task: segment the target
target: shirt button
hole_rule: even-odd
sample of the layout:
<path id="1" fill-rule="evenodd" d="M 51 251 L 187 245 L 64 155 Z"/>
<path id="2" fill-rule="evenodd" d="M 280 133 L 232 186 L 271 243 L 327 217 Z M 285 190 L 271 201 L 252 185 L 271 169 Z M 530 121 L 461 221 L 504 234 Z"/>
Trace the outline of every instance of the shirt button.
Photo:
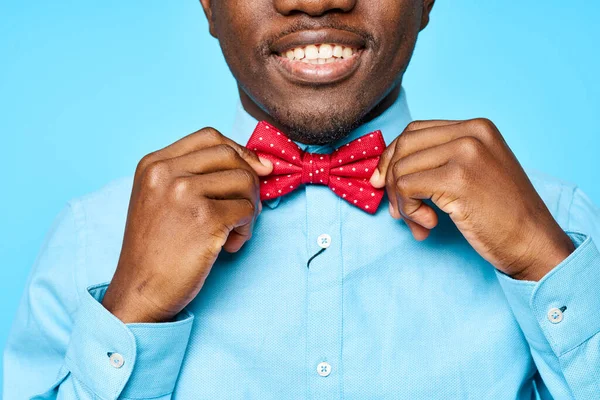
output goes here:
<path id="1" fill-rule="evenodd" d="M 109 361 L 112 366 L 117 369 L 122 367 L 124 363 L 124 359 L 122 355 L 118 353 L 112 353 L 109 358 Z"/>
<path id="2" fill-rule="evenodd" d="M 324 377 L 328 376 L 331 372 L 331 367 L 329 363 L 325 362 L 322 362 L 318 364 L 317 368 L 317 372 L 320 376 Z"/>
<path id="3" fill-rule="evenodd" d="M 322 234 L 318 236 L 317 241 L 319 247 L 323 248 L 327 248 L 330 246 L 331 242 L 331 236 L 327 234 Z"/>
<path id="4" fill-rule="evenodd" d="M 551 308 L 548 312 L 547 316 L 549 321 L 554 324 L 556 324 L 560 323 L 563 319 L 563 313 L 560 309 L 556 308 Z"/>

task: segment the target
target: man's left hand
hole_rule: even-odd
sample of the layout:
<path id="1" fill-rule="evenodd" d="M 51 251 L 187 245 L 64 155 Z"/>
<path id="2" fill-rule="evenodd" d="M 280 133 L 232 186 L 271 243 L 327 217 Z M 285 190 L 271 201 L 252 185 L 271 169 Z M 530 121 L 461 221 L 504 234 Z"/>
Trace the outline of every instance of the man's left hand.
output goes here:
<path id="1" fill-rule="evenodd" d="M 416 240 L 424 240 L 438 223 L 437 213 L 421 200 L 429 199 L 450 217 L 471 246 L 485 259 L 502 272 L 516 279 L 537 281 L 567 257 L 574 249 L 574 244 L 554 219 L 495 125 L 487 119 L 474 119 L 465 121 L 446 121 L 438 120 L 413 122 L 387 147 L 371 180 L 374 187 L 381 188 L 385 186 L 390 203 L 390 213 L 395 219 L 404 219 Z"/>

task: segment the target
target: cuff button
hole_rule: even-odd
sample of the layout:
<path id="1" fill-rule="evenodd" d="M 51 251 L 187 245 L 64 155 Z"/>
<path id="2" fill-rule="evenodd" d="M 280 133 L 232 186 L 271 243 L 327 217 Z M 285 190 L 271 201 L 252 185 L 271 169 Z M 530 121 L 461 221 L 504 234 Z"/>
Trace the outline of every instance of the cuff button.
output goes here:
<path id="1" fill-rule="evenodd" d="M 547 316 L 549 321 L 554 324 L 556 324 L 560 323 L 563 319 L 563 312 L 558 308 L 551 308 L 548 312 Z"/>
<path id="2" fill-rule="evenodd" d="M 109 357 L 109 359 L 110 365 L 117 369 L 122 367 L 124 363 L 124 359 L 122 355 L 118 353 L 111 353 Z"/>

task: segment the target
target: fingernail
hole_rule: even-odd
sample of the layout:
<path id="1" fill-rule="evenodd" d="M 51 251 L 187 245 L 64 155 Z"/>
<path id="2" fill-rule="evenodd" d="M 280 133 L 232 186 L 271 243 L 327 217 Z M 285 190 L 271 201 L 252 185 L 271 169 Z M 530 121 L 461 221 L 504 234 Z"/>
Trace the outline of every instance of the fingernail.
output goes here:
<path id="1" fill-rule="evenodd" d="M 373 185 L 377 184 L 378 180 L 379 182 L 380 174 L 377 168 L 376 168 L 370 179 L 370 183 Z"/>
<path id="2" fill-rule="evenodd" d="M 258 156 L 260 162 L 265 166 L 269 168 L 273 167 L 273 165 L 271 161 L 267 159 L 260 156 Z"/>
<path id="3" fill-rule="evenodd" d="M 391 202 L 389 202 L 389 212 L 392 217 L 395 218 L 395 211 L 393 206 Z"/>

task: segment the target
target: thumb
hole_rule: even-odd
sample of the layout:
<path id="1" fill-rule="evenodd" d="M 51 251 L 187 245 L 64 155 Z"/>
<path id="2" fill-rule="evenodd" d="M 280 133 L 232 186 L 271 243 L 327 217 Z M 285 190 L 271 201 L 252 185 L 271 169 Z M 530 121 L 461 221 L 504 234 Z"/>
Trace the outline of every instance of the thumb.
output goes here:
<path id="1" fill-rule="evenodd" d="M 236 144 L 235 148 L 238 153 L 252 168 L 259 176 L 265 176 L 270 174 L 273 170 L 273 163 L 266 158 L 259 156 L 253 151 L 244 146 L 238 145 Z"/>
<path id="2" fill-rule="evenodd" d="M 371 177 L 370 180 L 371 185 L 376 188 L 382 188 L 385 186 L 387 170 L 395 152 L 395 148 L 397 140 L 396 138 L 384 151 L 381 155 L 379 161 L 378 165 Z"/>
<path id="3" fill-rule="evenodd" d="M 260 170 L 255 169 L 255 170 L 259 176 L 263 176 L 268 175 L 273 171 L 273 165 L 271 161 L 267 159 L 260 156 L 256 157 L 259 159 L 261 165 Z"/>

